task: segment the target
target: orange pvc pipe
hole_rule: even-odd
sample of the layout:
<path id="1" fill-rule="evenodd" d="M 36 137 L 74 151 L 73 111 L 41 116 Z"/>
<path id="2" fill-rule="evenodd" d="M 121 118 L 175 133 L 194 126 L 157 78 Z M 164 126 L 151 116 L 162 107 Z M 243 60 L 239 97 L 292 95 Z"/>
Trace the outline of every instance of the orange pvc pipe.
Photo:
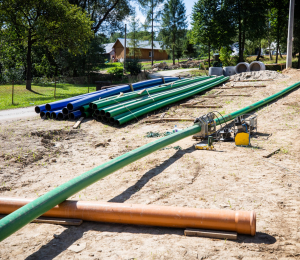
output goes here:
<path id="1" fill-rule="evenodd" d="M 144 205 L 120 203 L 113 203 L 93 201 L 76 201 L 68 200 L 56 206 L 42 216 L 65 218 L 76 218 L 88 221 L 107 222 L 127 224 L 146 225 L 179 228 L 196 228 L 217 230 L 230 231 L 234 231 L 240 234 L 245 234 L 254 236 L 256 232 L 256 215 L 254 211 L 242 211 L 220 210 L 202 209 L 164 206 Z M 9 214 L 32 201 L 34 199 L 3 197 L 0 200 L 0 214 Z"/>

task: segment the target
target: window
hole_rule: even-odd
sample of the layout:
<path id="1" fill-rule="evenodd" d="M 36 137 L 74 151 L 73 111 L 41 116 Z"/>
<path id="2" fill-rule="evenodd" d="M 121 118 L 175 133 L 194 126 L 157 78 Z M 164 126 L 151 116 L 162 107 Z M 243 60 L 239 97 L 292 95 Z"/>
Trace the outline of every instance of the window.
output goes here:
<path id="1" fill-rule="evenodd" d="M 152 57 L 152 53 L 153 52 L 149 51 L 149 57 Z"/>

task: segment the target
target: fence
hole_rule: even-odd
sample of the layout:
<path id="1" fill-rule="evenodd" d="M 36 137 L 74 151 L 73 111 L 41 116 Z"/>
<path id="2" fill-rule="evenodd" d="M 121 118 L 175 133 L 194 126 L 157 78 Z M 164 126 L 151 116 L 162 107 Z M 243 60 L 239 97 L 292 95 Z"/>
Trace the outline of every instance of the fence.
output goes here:
<path id="1" fill-rule="evenodd" d="M 46 77 L 38 78 L 33 78 L 31 85 L 31 90 L 26 90 L 26 82 L 25 80 L 14 82 L 10 82 L 0 83 L 0 110 L 22 107 L 34 106 L 43 104 L 91 92 L 96 91 L 96 81 L 109 81 L 110 85 L 114 85 L 128 83 L 132 83 L 146 79 L 147 75 L 143 73 L 137 76 L 126 76 L 119 78 L 109 74 L 104 74 L 94 75 L 90 77 L 67 77 L 45 78 Z"/>

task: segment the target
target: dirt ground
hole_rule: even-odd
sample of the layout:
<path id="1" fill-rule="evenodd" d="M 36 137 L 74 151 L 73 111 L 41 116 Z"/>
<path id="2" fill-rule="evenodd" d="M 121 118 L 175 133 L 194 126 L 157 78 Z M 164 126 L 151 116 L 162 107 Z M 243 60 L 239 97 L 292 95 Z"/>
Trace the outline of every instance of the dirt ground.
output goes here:
<path id="1" fill-rule="evenodd" d="M 157 151 L 108 176 L 76 194 L 71 199 L 89 201 L 93 200 L 115 202 L 230 210 L 254 210 L 257 215 L 257 233 L 255 237 L 239 235 L 236 241 L 195 237 L 185 237 L 183 229 L 86 222 L 79 226 L 64 226 L 48 224 L 29 224 L 0 243 L 0 259 L 244 259 L 300 259 L 300 127 L 300 88 L 258 111 L 258 134 L 250 140 L 254 148 L 237 147 L 232 143 L 215 143 L 216 151 L 203 151 L 192 148 L 196 141 L 189 137 L 171 145 L 166 149 Z M 80 174 L 124 153 L 154 140 L 144 136 L 150 131 L 163 133 L 172 129 L 175 124 L 180 128 L 191 126 L 193 122 L 178 122 L 147 124 L 140 121 L 117 128 L 91 120 L 84 122 L 79 130 L 71 130 L 74 122 L 45 120 L 35 117 L 31 119 L 0 123 L 0 196 L 36 198 Z M 300 71 L 293 70 L 284 72 L 289 78 L 264 82 L 265 88 L 224 89 L 223 94 L 250 94 L 250 97 L 236 96 L 221 96 L 215 99 L 207 98 L 204 104 L 222 104 L 223 108 L 217 109 L 223 114 L 235 111 L 283 89 L 300 80 Z M 167 117 L 186 117 L 203 115 L 213 109 L 185 108 L 177 104 L 156 113 L 166 112 Z M 267 159 L 263 155 L 276 149 L 281 148 L 280 152 Z M 188 100 L 202 99 L 199 95 Z M 174 146 L 180 146 L 183 150 L 175 150 Z M 148 116 L 155 117 L 155 112 Z M 218 88 L 209 92 L 214 93 Z"/>

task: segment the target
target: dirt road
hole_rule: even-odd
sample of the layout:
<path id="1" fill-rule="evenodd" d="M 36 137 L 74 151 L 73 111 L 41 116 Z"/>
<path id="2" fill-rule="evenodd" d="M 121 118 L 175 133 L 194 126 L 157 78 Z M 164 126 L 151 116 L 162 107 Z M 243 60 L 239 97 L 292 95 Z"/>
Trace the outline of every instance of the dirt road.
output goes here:
<path id="1" fill-rule="evenodd" d="M 22 118 L 26 118 L 38 116 L 34 111 L 34 107 L 29 107 L 25 108 L 21 108 L 5 110 L 0 110 L 0 121 L 5 121 L 18 119 Z"/>
<path id="2" fill-rule="evenodd" d="M 149 74 L 149 77 L 152 78 L 159 78 L 163 76 L 174 76 L 181 73 L 190 71 L 193 70 L 197 70 L 194 68 L 190 69 L 183 69 L 171 70 L 167 70 L 155 72 L 151 74 Z"/>
<path id="3" fill-rule="evenodd" d="M 86 222 L 79 226 L 64 226 L 48 224 L 29 224 L 0 243 L 0 259 L 153 259 L 241 259 L 245 260 L 264 259 L 300 259 L 300 172 L 300 88 L 258 111 L 258 134 L 251 139 L 252 148 L 236 147 L 233 142 L 215 144 L 216 151 L 207 151 L 195 150 L 193 146 L 196 142 L 190 137 L 186 138 L 141 159 L 106 177 L 74 195 L 69 199 L 91 201 L 90 200 L 142 204 L 230 210 L 254 210 L 257 215 L 257 233 L 255 237 L 240 235 L 236 241 L 195 237 L 185 237 L 182 229 Z M 155 139 L 145 137 L 149 131 L 163 133 L 172 129 L 176 123 L 178 129 L 190 126 L 192 122 L 177 122 L 148 124 L 134 121 L 124 126 L 117 128 L 91 120 L 83 122 L 79 130 L 71 130 L 74 122 L 64 121 L 42 120 L 34 117 L 30 119 L 15 121 L 0 125 L 0 196 L 36 198 L 75 177 L 109 160 L 150 142 Z M 224 89 L 223 94 L 246 94 L 252 96 L 220 96 L 216 99 L 206 98 L 204 104 L 220 103 L 224 107 L 218 110 L 223 114 L 227 114 L 271 95 L 300 80 L 300 70 L 289 74 L 291 78 L 273 81 L 264 81 L 266 88 Z M 167 117 L 182 117 L 197 116 L 209 113 L 210 109 L 180 107 L 178 103 L 148 116 L 152 118 L 165 112 Z M 281 147 L 280 152 L 267 159 L 262 156 Z M 188 100 L 202 99 L 199 95 Z M 173 149 L 180 145 L 181 150 Z"/>

